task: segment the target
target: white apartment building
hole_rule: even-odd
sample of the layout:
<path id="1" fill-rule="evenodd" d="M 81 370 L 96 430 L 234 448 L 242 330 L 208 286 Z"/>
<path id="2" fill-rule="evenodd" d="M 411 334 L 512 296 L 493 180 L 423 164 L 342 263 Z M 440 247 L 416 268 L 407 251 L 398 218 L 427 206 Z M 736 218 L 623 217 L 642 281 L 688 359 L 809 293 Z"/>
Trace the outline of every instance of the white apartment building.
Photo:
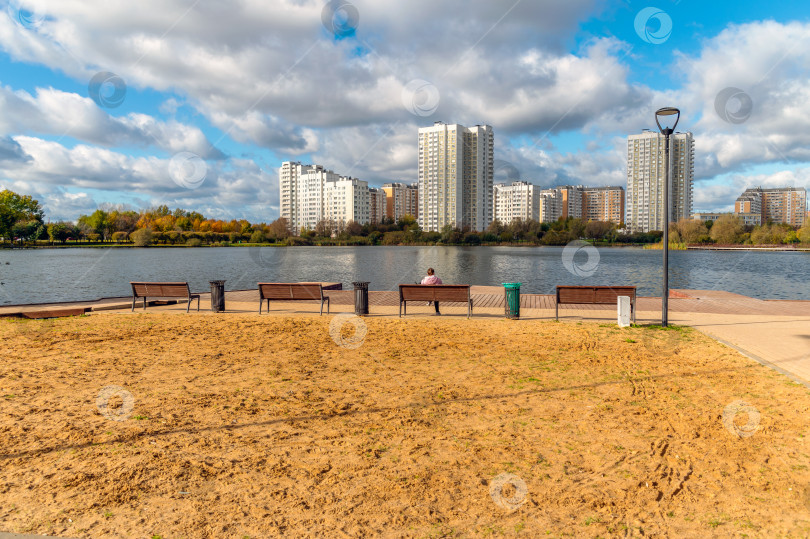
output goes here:
<path id="1" fill-rule="evenodd" d="M 517 219 L 526 220 L 540 220 L 540 189 L 536 186 L 524 181 L 516 181 L 509 184 L 496 184 L 493 189 L 493 197 L 494 219 L 504 224 L 508 224 Z"/>
<path id="2" fill-rule="evenodd" d="M 657 132 L 646 130 L 641 134 L 628 136 L 627 165 L 626 216 L 625 220 L 626 228 L 631 232 L 644 232 L 664 230 L 664 207 L 663 203 L 665 171 L 665 137 Z M 691 132 L 673 134 L 670 138 L 670 150 L 671 168 L 669 198 L 669 221 L 676 222 L 682 218 L 689 218 L 692 213 L 692 201 L 694 170 L 694 140 Z"/>
<path id="3" fill-rule="evenodd" d="M 419 191 L 418 222 L 424 231 L 441 231 L 444 226 L 467 227 L 476 231 L 483 231 L 493 219 L 493 168 L 494 134 L 491 126 L 466 127 L 458 124 L 446 124 L 437 121 L 432 127 L 420 128 L 418 132 L 418 187 Z"/>
<path id="4" fill-rule="evenodd" d="M 370 200 L 367 182 L 352 178 L 345 178 L 319 165 L 303 165 L 299 162 L 284 162 L 281 167 L 279 173 L 280 205 L 281 217 L 287 218 L 289 228 L 292 233 L 297 234 L 303 229 L 312 230 L 321 220 L 329 220 L 338 228 L 342 228 L 350 220 L 354 220 L 361 224 L 367 224 L 370 219 Z"/>
<path id="5" fill-rule="evenodd" d="M 370 201 L 368 183 L 355 178 L 341 177 L 339 179 L 326 181 L 324 188 L 325 209 L 323 218 L 333 224 L 337 232 L 341 231 L 350 220 L 362 224 L 368 224 L 370 220 Z"/>
<path id="6" fill-rule="evenodd" d="M 539 192 L 538 213 L 538 222 L 552 222 L 557 221 L 562 214 L 561 204 L 561 200 L 556 189 L 544 189 Z"/>

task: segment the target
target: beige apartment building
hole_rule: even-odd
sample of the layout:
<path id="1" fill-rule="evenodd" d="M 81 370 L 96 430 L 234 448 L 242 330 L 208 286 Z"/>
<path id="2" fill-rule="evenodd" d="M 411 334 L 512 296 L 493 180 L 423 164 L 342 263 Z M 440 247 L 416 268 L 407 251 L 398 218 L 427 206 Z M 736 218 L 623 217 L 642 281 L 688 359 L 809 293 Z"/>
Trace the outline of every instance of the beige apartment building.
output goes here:
<path id="1" fill-rule="evenodd" d="M 447 225 L 479 231 L 485 230 L 493 218 L 493 170 L 494 134 L 491 126 L 466 127 L 461 125 L 436 122 L 433 126 L 418 129 L 418 223 L 424 231 L 440 231 Z"/>
<path id="2" fill-rule="evenodd" d="M 625 207 L 625 225 L 630 232 L 646 232 L 663 230 L 665 215 L 663 201 L 666 172 L 665 167 L 665 136 L 645 129 L 643 133 L 629 136 L 627 148 L 627 183 Z M 671 172 L 669 194 L 669 221 L 675 222 L 682 218 L 689 218 L 692 213 L 692 204 L 694 169 L 694 141 L 692 133 L 676 133 L 670 137 Z"/>
<path id="3" fill-rule="evenodd" d="M 391 219 L 395 222 L 407 215 L 417 218 L 419 217 L 419 191 L 418 184 L 386 183 L 382 188 L 385 194 L 385 216 Z"/>
<path id="4" fill-rule="evenodd" d="M 386 218 L 386 192 L 380 188 L 369 188 L 370 215 L 369 220 L 370 224 L 380 224 L 385 216 Z"/>
<path id="5" fill-rule="evenodd" d="M 625 209 L 625 193 L 623 188 L 618 186 L 595 187 L 573 186 L 568 185 L 539 191 L 539 215 L 538 220 L 542 222 L 552 222 L 559 219 L 576 218 L 586 220 L 613 222 L 620 226 L 624 221 Z"/>
<path id="6" fill-rule="evenodd" d="M 608 186 L 606 187 L 587 187 L 582 190 L 582 218 L 587 221 L 599 221 L 612 222 L 620 225 L 624 222 L 625 210 L 625 192 L 623 187 L 615 186 Z"/>
<path id="7" fill-rule="evenodd" d="M 766 223 L 770 221 L 776 223 L 786 223 L 798 228 L 804 224 L 807 213 L 807 204 L 806 189 L 792 187 L 765 189 L 758 187 L 745 190 L 736 200 L 734 213 L 740 215 L 748 214 L 759 215 L 760 223 Z"/>

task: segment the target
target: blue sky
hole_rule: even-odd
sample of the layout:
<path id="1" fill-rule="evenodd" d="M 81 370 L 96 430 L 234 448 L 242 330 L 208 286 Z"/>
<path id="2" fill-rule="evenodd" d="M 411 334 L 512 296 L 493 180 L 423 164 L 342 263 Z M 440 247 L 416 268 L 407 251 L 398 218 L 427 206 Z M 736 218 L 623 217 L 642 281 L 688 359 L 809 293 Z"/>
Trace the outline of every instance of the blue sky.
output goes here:
<path id="1" fill-rule="evenodd" d="M 519 172 L 521 178 L 545 187 L 561 184 L 625 185 L 625 136 L 654 126 L 653 111 L 662 106 L 677 106 L 684 111 L 679 129 L 693 132 L 696 142 L 695 210 L 725 210 L 744 188 L 756 185 L 810 187 L 810 101 L 806 84 L 810 53 L 809 11 L 798 3 L 660 1 L 656 2 L 601 2 L 596 0 L 476 2 L 416 0 L 408 3 L 370 1 L 148 0 L 136 3 L 65 0 L 12 0 L 4 4 L 0 22 L 0 187 L 37 196 L 50 219 L 73 219 L 102 205 L 124 203 L 135 209 L 163 204 L 196 210 L 215 217 L 271 221 L 278 216 L 278 166 L 285 160 L 314 162 L 376 184 L 416 180 L 416 129 L 437 121 L 493 125 L 496 136 L 496 158 Z"/>

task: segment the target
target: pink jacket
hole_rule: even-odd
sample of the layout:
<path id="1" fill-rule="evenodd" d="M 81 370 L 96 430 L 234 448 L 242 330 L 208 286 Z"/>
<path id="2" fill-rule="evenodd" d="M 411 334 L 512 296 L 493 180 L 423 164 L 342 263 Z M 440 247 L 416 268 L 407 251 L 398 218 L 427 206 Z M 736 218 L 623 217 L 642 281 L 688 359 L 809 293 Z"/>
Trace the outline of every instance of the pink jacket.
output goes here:
<path id="1" fill-rule="evenodd" d="M 439 285 L 443 284 L 441 279 L 437 276 L 435 275 L 431 275 L 433 276 L 426 276 L 422 279 L 421 284 L 424 285 Z"/>

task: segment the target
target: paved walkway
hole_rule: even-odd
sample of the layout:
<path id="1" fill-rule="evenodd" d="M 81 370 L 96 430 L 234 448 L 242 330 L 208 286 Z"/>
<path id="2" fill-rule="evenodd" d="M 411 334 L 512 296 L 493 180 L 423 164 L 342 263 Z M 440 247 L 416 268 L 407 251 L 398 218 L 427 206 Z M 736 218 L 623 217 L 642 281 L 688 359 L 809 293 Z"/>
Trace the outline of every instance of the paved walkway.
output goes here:
<path id="1" fill-rule="evenodd" d="M 670 322 L 690 326 L 736 349 L 745 355 L 773 368 L 810 387 L 810 301 L 762 300 L 722 291 L 674 290 L 669 302 Z M 0 316 L 64 316 L 106 310 L 130 313 L 131 298 L 105 298 L 97 301 L 1 307 Z M 502 318 L 504 314 L 504 293 L 502 287 L 473 286 L 474 318 Z M 560 320 L 616 321 L 616 309 L 597 305 L 560 306 Z M 522 294 L 521 299 L 521 318 L 548 320 L 554 317 L 554 295 Z M 259 300 L 257 289 L 226 292 L 227 313 L 257 313 Z M 369 291 L 369 303 L 372 316 L 398 316 L 398 291 Z M 637 320 L 640 324 L 661 323 L 661 298 L 639 297 Z M 332 290 L 325 292 L 331 299 L 331 312 L 353 312 L 354 294 L 353 290 Z M 317 302 L 291 302 L 271 301 L 271 313 L 317 313 Z M 150 302 L 149 312 L 155 311 L 185 313 L 185 302 Z M 442 303 L 444 315 L 466 316 L 466 307 L 462 304 Z M 409 317 L 431 315 L 432 307 L 414 302 L 408 309 Z M 210 314 L 210 294 L 204 293 L 201 298 L 201 311 Z M 137 306 L 136 314 L 142 310 Z"/>

